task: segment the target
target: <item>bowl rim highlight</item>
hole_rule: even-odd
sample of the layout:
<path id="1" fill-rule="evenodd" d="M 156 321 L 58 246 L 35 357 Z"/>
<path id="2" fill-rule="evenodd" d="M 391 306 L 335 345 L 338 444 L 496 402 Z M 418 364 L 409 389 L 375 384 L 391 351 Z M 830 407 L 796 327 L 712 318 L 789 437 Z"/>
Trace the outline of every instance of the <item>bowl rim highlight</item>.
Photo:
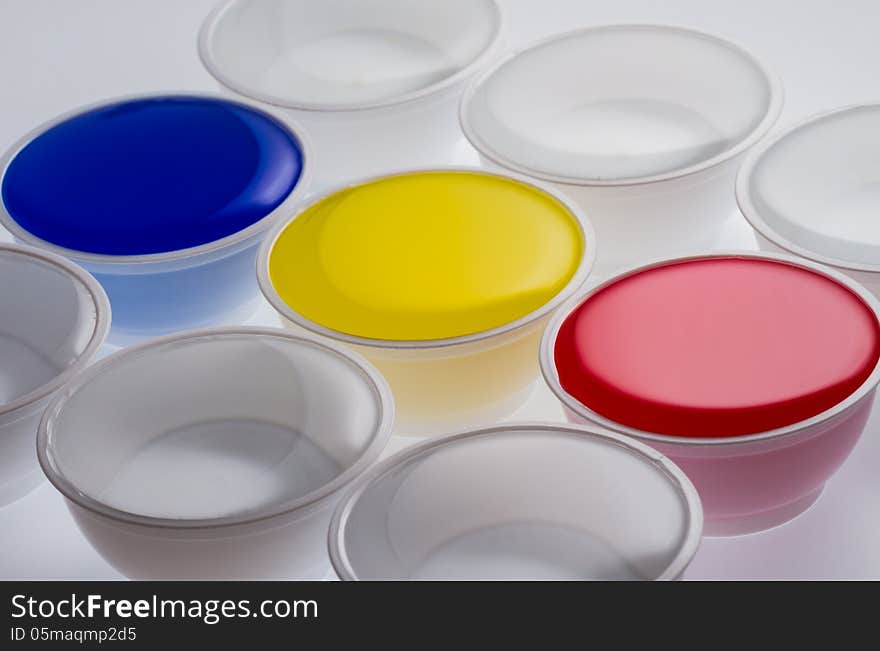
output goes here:
<path id="1" fill-rule="evenodd" d="M 663 444 L 697 447 L 710 446 L 741 445 L 791 436 L 826 422 L 858 403 L 875 389 L 880 381 L 880 358 L 876 363 L 871 373 L 857 389 L 834 406 L 812 417 L 772 430 L 739 436 L 721 437 L 687 437 L 659 434 L 627 426 L 597 413 L 566 392 L 560 382 L 554 359 L 555 345 L 560 328 L 566 319 L 589 298 L 613 283 L 635 274 L 676 263 L 721 258 L 770 260 L 809 270 L 824 276 L 847 288 L 861 300 L 880 324 L 880 302 L 871 292 L 849 277 L 825 266 L 789 255 L 753 251 L 731 250 L 660 259 L 626 270 L 574 297 L 555 314 L 542 335 L 539 354 L 541 372 L 549 388 L 565 407 L 596 425 L 644 441 Z"/>
<path id="2" fill-rule="evenodd" d="M 197 35 L 197 45 L 199 57 L 205 69 L 222 86 L 238 94 L 278 107 L 314 112 L 342 113 L 347 111 L 358 112 L 407 104 L 428 96 L 435 95 L 469 77 L 478 69 L 494 57 L 501 47 L 507 27 L 507 17 L 505 8 L 496 0 L 487 0 L 495 10 L 496 22 L 496 29 L 487 45 L 470 63 L 453 74 L 439 81 L 411 91 L 383 99 L 345 104 L 337 104 L 325 102 L 313 102 L 287 99 L 270 93 L 265 93 L 241 83 L 225 73 L 216 63 L 213 51 L 214 33 L 228 11 L 246 0 L 225 0 L 212 9 L 203 22 Z"/>
<path id="3" fill-rule="evenodd" d="M 826 255 L 804 247 L 782 236 L 768 224 L 752 200 L 751 192 L 755 169 L 760 164 L 767 153 L 790 136 L 807 131 L 827 119 L 851 112 L 868 109 L 880 112 L 880 102 L 867 102 L 843 106 L 813 114 L 789 127 L 763 142 L 748 154 L 738 172 L 735 185 L 735 196 L 741 214 L 755 231 L 789 253 L 820 263 L 842 269 L 876 273 L 880 272 L 880 262 L 872 264 L 847 260 Z"/>
<path id="4" fill-rule="evenodd" d="M 784 101 L 784 89 L 781 78 L 748 49 L 735 40 L 699 29 L 677 24 L 617 22 L 584 27 L 555 34 L 532 42 L 503 56 L 475 78 L 464 92 L 459 107 L 459 120 L 463 133 L 472 146 L 482 155 L 505 168 L 546 181 L 567 185 L 586 187 L 623 187 L 645 185 L 689 177 L 720 165 L 747 150 L 765 136 L 776 122 L 782 110 Z M 513 59 L 548 45 L 571 38 L 589 36 L 596 33 L 623 30 L 654 31 L 683 34 L 709 41 L 733 51 L 754 65 L 767 83 L 770 94 L 767 108 L 758 124 L 749 132 L 722 152 L 700 162 L 661 173 L 641 176 L 611 179 L 572 177 L 545 172 L 497 153 L 483 139 L 471 123 L 468 110 L 474 97 L 494 74 Z"/>
<path id="5" fill-rule="evenodd" d="M 330 499 L 373 463 L 384 449 L 391 435 L 395 412 L 394 402 L 387 382 L 371 364 L 357 353 L 314 337 L 294 334 L 279 328 L 247 326 L 205 328 L 185 331 L 153 339 L 135 346 L 122 349 L 95 364 L 81 374 L 49 404 L 40 422 L 36 440 L 38 461 L 46 477 L 65 498 L 90 512 L 123 523 L 172 530 L 213 530 L 261 522 L 320 505 Z M 160 349 L 193 342 L 214 341 L 238 337 L 283 339 L 288 344 L 312 346 L 347 362 L 371 388 L 376 401 L 379 418 L 372 441 L 351 464 L 329 482 L 297 498 L 275 503 L 249 513 L 210 518 L 168 518 L 141 515 L 113 507 L 82 491 L 57 467 L 54 456 L 54 441 L 51 431 L 65 405 L 76 392 L 109 369 Z"/>
<path id="6" fill-rule="evenodd" d="M 534 322 L 557 309 L 585 283 L 592 269 L 596 255 L 596 236 L 592 225 L 581 208 L 558 191 L 527 177 L 506 172 L 497 172 L 469 166 L 435 166 L 391 171 L 347 181 L 309 198 L 293 216 L 276 224 L 264 239 L 257 256 L 256 271 L 261 292 L 273 308 L 285 318 L 313 333 L 350 344 L 375 348 L 398 349 L 429 349 L 442 348 L 481 341 L 516 330 Z M 288 225 L 313 206 L 336 193 L 384 179 L 412 175 L 435 173 L 458 172 L 488 176 L 518 182 L 551 196 L 568 211 L 581 232 L 584 243 L 583 252 L 576 270 L 566 285 L 555 295 L 537 309 L 505 324 L 471 334 L 436 339 L 402 340 L 370 338 L 342 332 L 309 320 L 288 306 L 275 289 L 269 275 L 269 260 L 276 241 Z"/>
<path id="7" fill-rule="evenodd" d="M 416 443 L 375 464 L 352 484 L 335 509 L 328 532 L 328 550 L 332 566 L 342 581 L 354 581 L 359 580 L 346 552 L 345 536 L 350 514 L 364 493 L 389 473 L 405 465 L 419 456 L 427 456 L 437 449 L 451 447 L 476 438 L 505 438 L 506 434 L 535 431 L 547 431 L 581 439 L 602 439 L 621 448 L 662 472 L 677 490 L 682 500 L 687 519 L 678 552 L 668 566 L 654 581 L 674 580 L 687 568 L 696 553 L 701 541 L 704 517 L 698 492 L 688 477 L 672 460 L 648 445 L 615 432 L 603 431 L 596 426 L 534 421 L 520 421 L 464 430 Z"/>
<path id="8" fill-rule="evenodd" d="M 0 157 L 0 185 L 5 178 L 8 168 L 16 156 L 32 141 L 50 129 L 68 120 L 89 112 L 118 104 L 143 100 L 181 99 L 212 100 L 236 105 L 260 113 L 276 122 L 287 131 L 300 148 L 302 163 L 299 177 L 293 189 L 277 207 L 249 226 L 222 238 L 197 246 L 157 253 L 128 255 L 98 254 L 63 247 L 38 237 L 19 225 L 6 208 L 5 203 L 0 196 L 0 225 L 9 230 L 16 239 L 74 260 L 87 263 L 140 264 L 178 261 L 216 252 L 244 242 L 263 233 L 284 215 L 291 212 L 307 191 L 312 179 L 314 164 L 314 153 L 310 138 L 302 127 L 282 113 L 269 107 L 244 99 L 226 97 L 221 94 L 188 90 L 161 90 L 152 92 L 121 95 L 86 104 L 63 112 L 33 128 L 11 145 Z"/>
<path id="9" fill-rule="evenodd" d="M 0 242 L 0 254 L 9 253 L 25 256 L 55 266 L 65 275 L 80 283 L 90 294 L 94 308 L 95 324 L 88 342 L 83 349 L 65 369 L 47 382 L 6 404 L 0 403 L 0 416 L 6 415 L 33 404 L 52 394 L 78 375 L 89 364 L 104 342 L 109 331 L 111 323 L 111 307 L 108 297 L 98 281 L 84 269 L 73 262 L 57 254 L 22 244 Z"/>

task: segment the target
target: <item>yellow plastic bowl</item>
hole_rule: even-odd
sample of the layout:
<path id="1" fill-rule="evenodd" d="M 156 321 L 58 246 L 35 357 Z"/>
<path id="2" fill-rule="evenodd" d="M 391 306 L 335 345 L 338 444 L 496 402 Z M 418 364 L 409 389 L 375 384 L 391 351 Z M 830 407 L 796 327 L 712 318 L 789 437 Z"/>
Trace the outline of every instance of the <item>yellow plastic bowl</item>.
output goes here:
<path id="1" fill-rule="evenodd" d="M 537 355 L 539 336 L 550 313 L 585 282 L 596 251 L 591 225 L 565 198 L 535 183 L 513 176 L 460 168 L 416 171 L 377 177 L 350 184 L 323 195 L 273 231 L 263 244 L 258 261 L 258 277 L 263 293 L 289 327 L 307 330 L 353 346 L 381 370 L 391 385 L 398 408 L 398 434 L 427 434 L 488 422 L 517 408 L 538 376 Z"/>

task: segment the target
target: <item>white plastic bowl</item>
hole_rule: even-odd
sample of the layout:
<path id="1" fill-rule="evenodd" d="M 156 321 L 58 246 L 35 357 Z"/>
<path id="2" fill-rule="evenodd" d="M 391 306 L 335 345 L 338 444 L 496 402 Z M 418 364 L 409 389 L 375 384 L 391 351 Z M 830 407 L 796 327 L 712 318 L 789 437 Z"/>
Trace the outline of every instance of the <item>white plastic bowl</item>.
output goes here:
<path id="1" fill-rule="evenodd" d="M 677 467 L 653 449 L 622 436 L 574 426 L 541 424 L 511 424 L 467 432 L 416 445 L 395 455 L 365 473 L 339 505 L 332 521 L 329 540 L 333 565 L 342 580 L 569 580 L 674 579 L 680 577 L 698 548 L 702 525 L 700 502 L 694 487 Z"/>
<path id="2" fill-rule="evenodd" d="M 91 361 L 104 341 L 110 325 L 110 308 L 108 299 L 98 283 L 84 270 L 59 256 L 19 245 L 0 244 L 0 401 L 0 506 L 22 497 L 38 485 L 43 478 L 33 449 L 39 420 L 51 397 Z"/>
<path id="3" fill-rule="evenodd" d="M 121 573 L 137 579 L 213 579 L 324 578 L 329 571 L 326 544 L 327 525 L 341 489 L 378 458 L 390 435 L 394 408 L 387 385 L 378 373 L 358 357 L 322 343 L 269 328 L 217 328 L 169 336 L 114 354 L 78 377 L 47 409 L 38 433 L 38 459 L 49 479 L 64 496 L 77 524 L 96 550 Z"/>
<path id="4" fill-rule="evenodd" d="M 736 193 L 741 211 L 753 228 L 760 248 L 771 251 L 792 253 L 831 266 L 861 283 L 880 297 L 880 167 L 877 153 L 880 148 L 880 104 L 866 104 L 839 109 L 813 117 L 781 134 L 752 152 L 741 168 L 737 181 Z"/>
<path id="5" fill-rule="evenodd" d="M 596 266 L 601 276 L 649 257 L 699 251 L 715 243 L 724 219 L 733 207 L 733 181 L 739 157 L 771 128 L 782 107 L 782 85 L 745 49 L 718 37 L 682 27 L 655 25 L 610 25 L 591 27 L 551 37 L 503 59 L 474 81 L 464 94 L 460 112 L 462 128 L 485 162 L 558 184 L 594 219 L 601 244 Z"/>
<path id="6" fill-rule="evenodd" d="M 334 179 L 359 176 L 405 165 L 433 164 L 444 159 L 462 139 L 454 114 L 466 80 L 500 48 L 504 20 L 497 0 L 406 1 L 312 0 L 230 0 L 219 5 L 205 21 L 199 37 L 199 53 L 207 70 L 226 88 L 249 97 L 286 108 L 309 130 L 320 153 L 319 185 Z"/>

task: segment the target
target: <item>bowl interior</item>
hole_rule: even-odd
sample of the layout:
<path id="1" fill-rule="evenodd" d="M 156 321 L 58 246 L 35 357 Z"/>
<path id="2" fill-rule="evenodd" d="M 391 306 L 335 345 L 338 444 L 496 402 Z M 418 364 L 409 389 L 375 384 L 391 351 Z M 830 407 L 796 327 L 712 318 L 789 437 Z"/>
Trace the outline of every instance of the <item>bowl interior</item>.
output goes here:
<path id="1" fill-rule="evenodd" d="M 4 248 L 0 248 L 0 319 L 0 409 L 22 398 L 51 381 L 72 365 L 83 353 L 92 339 L 97 325 L 97 311 L 93 295 L 83 282 L 58 265 L 24 252 Z"/>
<path id="2" fill-rule="evenodd" d="M 115 359 L 77 388 L 48 422 L 48 461 L 75 489 L 105 505 L 130 514 L 183 520 L 243 516 L 280 508 L 327 485 L 355 463 L 375 439 L 382 416 L 376 389 L 354 362 L 318 345 L 277 336 L 248 334 L 230 334 L 172 341 Z"/>
<path id="3" fill-rule="evenodd" d="M 880 222 L 877 218 L 880 207 L 880 160 L 877 155 L 880 144 L 880 105 L 870 105 L 832 113 L 796 128 L 769 147 L 754 164 L 748 180 L 747 197 L 768 229 L 798 247 L 839 261 L 875 265 L 880 264 Z"/>
<path id="4" fill-rule="evenodd" d="M 342 108 L 388 102 L 443 82 L 471 64 L 490 46 L 500 26 L 496 5 L 490 0 L 448 0 L 444 2 L 419 3 L 396 0 L 321 0 L 261 0 L 233 3 L 219 17 L 202 48 L 209 66 L 222 81 L 245 94 L 292 106 Z"/>
<path id="5" fill-rule="evenodd" d="M 368 484 L 352 505 L 341 531 L 339 541 L 356 576 L 361 579 L 484 580 L 502 579 L 549 580 L 588 579 L 652 579 L 662 574 L 681 550 L 691 520 L 681 489 L 664 469 L 633 450 L 608 439 L 579 432 L 527 428 L 462 438 L 426 449 L 396 465 Z"/>
<path id="6" fill-rule="evenodd" d="M 476 146 L 498 161 L 523 171 L 587 182 L 623 181 L 673 173 L 714 159 L 737 145 L 757 129 L 770 110 L 773 93 L 770 80 L 754 60 L 738 48 L 719 39 L 687 30 L 646 26 L 613 26 L 571 33 L 536 46 L 509 59 L 487 77 L 471 95 L 462 115 Z"/>

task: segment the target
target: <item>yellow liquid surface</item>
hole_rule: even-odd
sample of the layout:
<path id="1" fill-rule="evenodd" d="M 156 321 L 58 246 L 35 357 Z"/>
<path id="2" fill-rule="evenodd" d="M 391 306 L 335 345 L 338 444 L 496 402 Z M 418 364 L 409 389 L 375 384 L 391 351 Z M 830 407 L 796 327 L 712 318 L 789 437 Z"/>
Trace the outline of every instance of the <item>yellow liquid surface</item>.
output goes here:
<path id="1" fill-rule="evenodd" d="M 280 233 L 269 256 L 269 273 L 272 284 L 284 302 L 302 316 L 325 327 L 351 335 L 386 340 L 428 340 L 468 335 L 497 327 L 527 315 L 551 300 L 572 279 L 583 256 L 584 244 L 581 228 L 569 210 L 552 196 L 517 181 L 479 173 L 442 171 L 409 174 L 380 179 L 335 193 L 305 210 Z"/>

